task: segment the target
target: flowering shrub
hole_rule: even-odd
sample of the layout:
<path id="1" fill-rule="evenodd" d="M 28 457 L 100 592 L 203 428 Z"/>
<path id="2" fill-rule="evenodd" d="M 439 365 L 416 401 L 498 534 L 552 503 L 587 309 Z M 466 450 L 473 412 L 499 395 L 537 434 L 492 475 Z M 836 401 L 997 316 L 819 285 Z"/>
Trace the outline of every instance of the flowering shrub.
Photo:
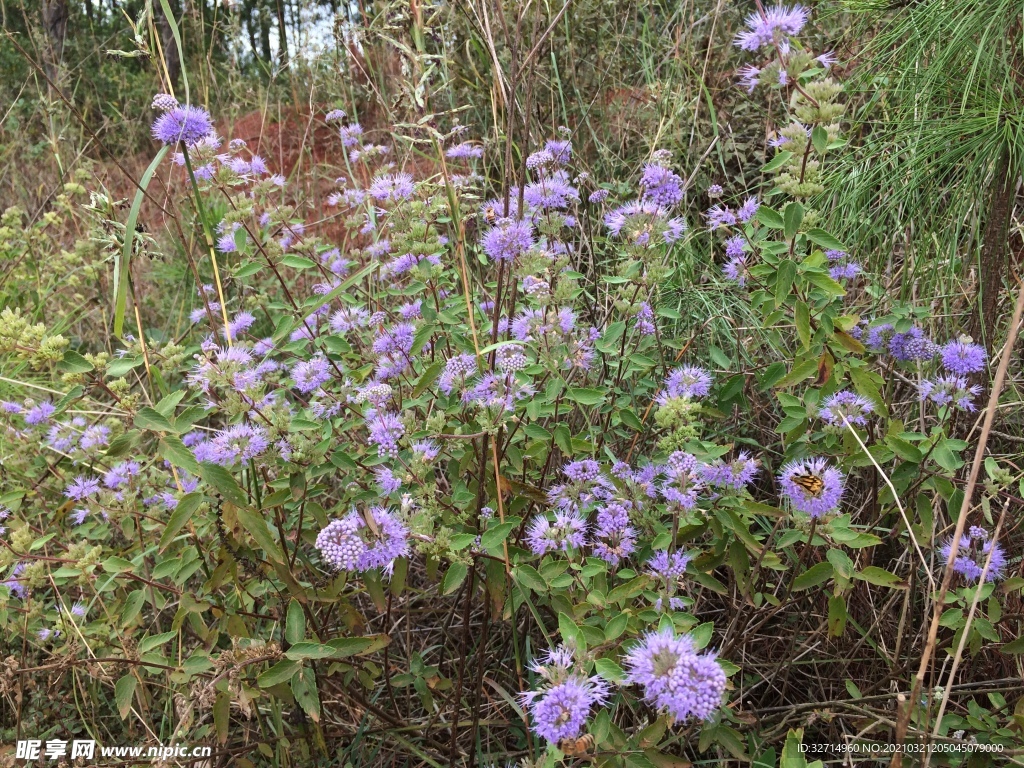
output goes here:
<path id="1" fill-rule="evenodd" d="M 353 706 L 391 725 L 402 712 L 430 723 L 411 752 L 454 759 L 472 749 L 458 734 L 478 731 L 481 679 L 501 697 L 501 748 L 539 766 L 583 751 L 606 765 L 657 766 L 671 755 L 708 753 L 774 766 L 774 738 L 751 727 L 749 691 L 776 679 L 735 653 L 744 635 L 767 625 L 783 636 L 824 605 L 822 636 L 837 639 L 860 627 L 859 609 L 935 582 L 948 560 L 957 574 L 955 602 L 975 612 L 979 584 L 989 591 L 976 619 L 950 614 L 942 647 L 1003 642 L 995 584 L 1011 568 L 998 533 L 975 525 L 960 541 L 939 542 L 941 509 L 958 506 L 957 474 L 967 442 L 956 437 L 958 413 L 976 409 L 988 353 L 968 339 L 932 342 L 907 306 L 887 306 L 867 321 L 871 282 L 841 242 L 821 227 L 822 161 L 841 147 L 842 87 L 829 73 L 835 57 L 807 52 L 797 38 L 808 18 L 806 9 L 782 7 L 752 14 L 736 45 L 760 59 L 740 73 L 744 87 L 780 89 L 789 99 L 790 120 L 773 141 L 764 191 L 730 190 L 698 220 L 685 209 L 687 185 L 666 154 L 655 152 L 624 201 L 575 167 L 569 135 L 555 137 L 525 159 L 524 182 L 492 189 L 478 171 L 484 149 L 457 130 L 413 136 L 434 149 L 437 172 L 415 177 L 339 109 L 326 115 L 347 151 L 348 172 L 327 199 L 340 234 L 327 235 L 287 193 L 287 181 L 241 141 L 222 141 L 207 111 L 160 94 L 153 130 L 178 172 L 181 211 L 191 211 L 202 254 L 188 256 L 196 287 L 191 329 L 182 339 L 153 330 L 123 337 L 115 353 L 89 352 L 5 309 L 0 351 L 55 379 L 0 405 L 5 452 L 2 618 L 7 634 L 70 667 L 86 665 L 109 687 L 120 717 L 146 721 L 153 697 L 173 693 L 177 739 L 230 741 L 233 721 L 267 717 L 293 711 L 323 749 L 326 727 Z M 770 345 L 747 367 L 695 345 L 663 298 L 678 250 L 705 226 L 716 239 L 724 281 L 750 304 Z M 462 617 L 461 657 L 428 664 L 403 633 L 423 631 L 440 641 L 449 625 L 396 626 L 397 610 L 447 600 Z M 774 444 L 741 426 L 753 400 L 778 411 Z M 489 667 L 488 633 L 506 633 L 513 651 L 509 668 Z M 1008 735 L 951 712 L 942 729 L 971 728 L 1000 744 Z M 610 272 L 595 274 L 580 255 L 598 247 L 615 256 Z M 992 464 L 988 491 L 994 499 L 1011 475 Z M 482 636 L 471 639 L 471 611 L 483 591 Z M 259 751 L 268 759 L 288 746 L 263 740 Z M 925 700 L 915 717 L 924 725 L 934 704 Z M 476 646 L 478 671 L 465 664 L 470 645 Z"/>

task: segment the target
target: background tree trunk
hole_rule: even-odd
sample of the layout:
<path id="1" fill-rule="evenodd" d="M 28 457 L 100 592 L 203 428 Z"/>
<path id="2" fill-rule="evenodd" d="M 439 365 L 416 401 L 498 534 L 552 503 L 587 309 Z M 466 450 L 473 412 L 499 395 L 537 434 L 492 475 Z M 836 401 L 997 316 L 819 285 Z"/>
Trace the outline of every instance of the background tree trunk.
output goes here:
<path id="1" fill-rule="evenodd" d="M 64 43 L 67 31 L 69 12 L 67 0 L 42 0 L 42 21 L 45 34 L 43 49 L 44 66 L 48 76 L 55 85 L 60 89 L 60 79 L 61 65 Z"/>
<path id="2" fill-rule="evenodd" d="M 1004 145 L 995 164 L 987 217 L 982 235 L 979 270 L 980 306 L 973 316 L 969 333 L 977 341 L 982 341 L 991 349 L 999 318 L 999 301 L 1008 267 L 1008 234 L 1016 188 L 1015 175 L 1010 173 L 1010 150 L 1008 145 Z"/>
<path id="3" fill-rule="evenodd" d="M 181 69 L 181 61 L 170 23 L 162 11 L 156 15 L 157 26 L 160 36 L 160 41 L 167 75 L 170 81 L 170 87 L 177 96 L 178 85 Z M 175 9 L 174 4 L 170 2 L 169 6 L 173 14 Z"/>

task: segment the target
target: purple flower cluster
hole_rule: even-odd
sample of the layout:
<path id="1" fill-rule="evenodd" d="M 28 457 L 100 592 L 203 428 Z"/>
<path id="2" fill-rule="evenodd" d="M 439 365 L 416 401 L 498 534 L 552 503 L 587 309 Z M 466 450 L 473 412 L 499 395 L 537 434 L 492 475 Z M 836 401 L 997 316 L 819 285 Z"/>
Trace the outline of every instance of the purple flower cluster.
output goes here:
<path id="1" fill-rule="evenodd" d="M 558 511 L 554 515 L 554 522 L 550 521 L 546 515 L 536 515 L 526 530 L 526 543 L 536 555 L 543 555 L 549 552 L 558 551 L 568 552 L 572 548 L 581 548 L 586 540 L 587 523 L 579 513 Z"/>
<path id="2" fill-rule="evenodd" d="M 570 650 L 563 645 L 553 650 L 549 650 L 543 659 L 531 662 L 529 668 L 541 677 L 539 689 L 520 693 L 520 701 L 529 711 L 534 724 L 533 729 L 537 735 L 554 744 L 566 739 L 578 738 L 593 707 L 605 704 L 610 696 L 610 688 L 604 680 L 596 676 L 586 676 L 578 667 Z"/>
<path id="3" fill-rule="evenodd" d="M 821 418 L 830 426 L 844 428 L 847 423 L 858 426 L 866 426 L 870 415 L 873 411 L 873 405 L 869 400 L 853 392 L 844 390 L 836 393 L 825 399 L 819 410 Z"/>
<path id="4" fill-rule="evenodd" d="M 987 359 L 987 353 L 985 349 L 964 339 L 960 339 L 949 342 L 941 348 L 940 353 L 943 366 L 952 374 L 963 376 L 984 370 Z"/>
<path id="5" fill-rule="evenodd" d="M 315 545 L 326 563 L 336 570 L 360 572 L 379 568 L 390 574 L 396 559 L 409 555 L 409 531 L 405 524 L 393 513 L 382 507 L 372 507 L 363 515 L 353 509 L 347 516 L 332 521 L 318 533 Z"/>
<path id="6" fill-rule="evenodd" d="M 809 11 L 801 5 L 787 6 L 781 5 L 753 12 L 746 19 L 747 29 L 736 36 L 735 45 L 746 51 L 755 51 L 762 47 L 775 46 L 787 47 L 788 43 L 788 36 L 794 36 L 800 32 L 808 20 Z"/>
<path id="7" fill-rule="evenodd" d="M 672 371 L 665 380 L 663 390 L 656 400 L 659 404 L 664 405 L 670 400 L 678 398 L 691 399 L 699 399 L 705 397 L 710 391 L 712 383 L 712 378 L 709 373 L 700 367 L 689 365 L 684 365 Z"/>
<path id="8" fill-rule="evenodd" d="M 167 145 L 175 145 L 180 142 L 190 147 L 211 136 L 213 129 L 212 120 L 209 113 L 205 108 L 188 105 L 182 106 L 176 105 L 157 117 L 152 126 L 152 134 L 155 139 Z"/>
<path id="9" fill-rule="evenodd" d="M 819 518 L 834 511 L 839 505 L 845 489 L 845 477 L 841 471 L 829 466 L 825 458 L 810 457 L 793 461 L 783 467 L 779 475 L 779 481 L 784 495 L 788 498 L 793 509 L 808 514 L 813 518 Z"/>
<path id="10" fill-rule="evenodd" d="M 963 411 L 972 412 L 977 411 L 973 399 L 980 394 L 982 389 L 980 385 L 971 385 L 966 377 L 954 375 L 940 375 L 933 379 L 926 379 L 920 382 L 918 387 L 920 398 L 924 400 L 929 400 L 940 406 L 951 405 Z"/>
<path id="11" fill-rule="evenodd" d="M 624 659 L 628 682 L 642 687 L 645 699 L 658 710 L 667 712 L 673 719 L 681 721 L 691 717 L 701 720 L 709 720 L 719 708 L 726 685 L 726 676 L 713 653 L 698 653 L 692 640 L 687 636 L 677 636 L 670 628 L 647 633 Z"/>
<path id="12" fill-rule="evenodd" d="M 972 526 L 961 538 L 958 546 L 955 560 L 951 561 L 954 540 L 952 536 L 941 548 L 941 552 L 947 563 L 952 562 L 952 569 L 969 583 L 977 583 L 985 572 L 985 582 L 993 582 L 1001 578 L 1007 563 L 1005 553 L 1001 545 L 993 540 L 989 540 L 989 532 L 978 526 Z M 987 560 L 989 569 L 984 571 Z"/>

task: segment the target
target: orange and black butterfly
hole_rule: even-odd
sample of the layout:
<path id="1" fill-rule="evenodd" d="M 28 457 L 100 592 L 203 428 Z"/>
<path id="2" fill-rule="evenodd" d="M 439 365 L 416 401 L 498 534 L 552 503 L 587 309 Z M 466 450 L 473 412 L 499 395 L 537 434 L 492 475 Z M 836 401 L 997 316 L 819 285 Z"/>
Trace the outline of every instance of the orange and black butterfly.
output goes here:
<path id="1" fill-rule="evenodd" d="M 818 497 L 824 488 L 824 482 L 819 476 L 808 474 L 795 475 L 791 478 L 793 482 L 801 487 L 811 496 Z"/>

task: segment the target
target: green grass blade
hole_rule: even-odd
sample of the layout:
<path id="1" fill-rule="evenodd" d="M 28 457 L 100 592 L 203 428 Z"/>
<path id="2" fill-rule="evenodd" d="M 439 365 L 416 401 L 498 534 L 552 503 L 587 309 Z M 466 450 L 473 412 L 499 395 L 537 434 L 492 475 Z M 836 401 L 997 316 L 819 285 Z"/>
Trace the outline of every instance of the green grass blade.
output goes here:
<path id="1" fill-rule="evenodd" d="M 114 335 L 118 337 L 122 335 L 127 296 L 128 284 L 127 275 L 135 237 L 137 222 L 145 192 L 157 168 L 168 152 L 171 147 L 164 145 L 156 155 L 142 177 L 131 207 L 125 229 L 123 250 L 120 258 L 115 261 L 114 278 L 115 309 L 114 316 Z"/>
<path id="2" fill-rule="evenodd" d="M 168 0 L 160 0 L 161 7 L 170 28 L 177 47 L 181 69 L 180 71 L 185 93 L 185 103 L 190 103 L 190 97 L 188 80 L 183 46 L 180 32 L 173 13 L 170 7 Z"/>

